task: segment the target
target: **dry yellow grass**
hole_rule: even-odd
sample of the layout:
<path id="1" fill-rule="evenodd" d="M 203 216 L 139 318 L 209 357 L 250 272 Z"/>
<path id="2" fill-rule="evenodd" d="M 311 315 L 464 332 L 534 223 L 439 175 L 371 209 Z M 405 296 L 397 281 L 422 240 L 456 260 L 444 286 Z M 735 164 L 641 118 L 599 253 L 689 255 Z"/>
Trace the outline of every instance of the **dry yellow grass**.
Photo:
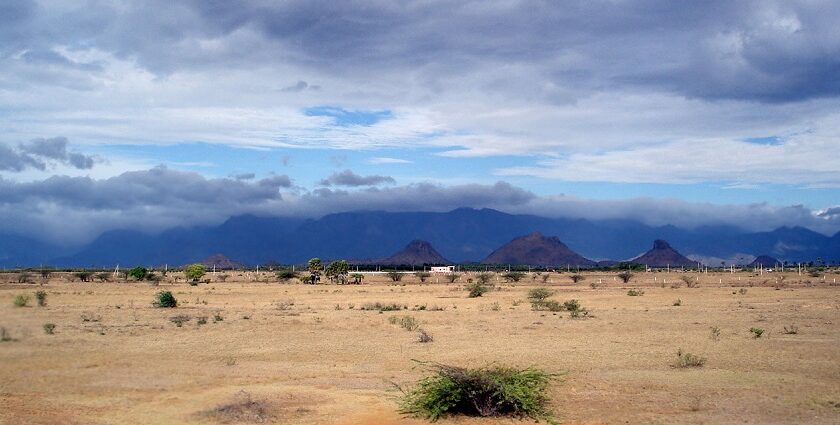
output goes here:
<path id="1" fill-rule="evenodd" d="M 470 367 L 494 363 L 518 366 L 538 366 L 550 372 L 567 372 L 566 378 L 551 387 L 552 408 L 563 423 L 840 423 L 840 288 L 819 279 L 789 275 L 777 289 L 775 275 L 703 274 L 699 288 L 670 288 L 680 274 L 640 274 L 628 285 L 613 280 L 613 275 L 586 273 L 586 280 L 573 285 L 566 274 L 552 275 L 548 285 L 557 291 L 556 300 L 578 299 L 596 317 L 574 320 L 566 312 L 531 311 L 526 292 L 540 284 L 529 278 L 517 284 L 502 284 L 480 298 L 467 298 L 462 283 L 418 283 L 412 275 L 401 286 L 389 285 L 383 277 L 367 277 L 364 285 L 303 285 L 246 281 L 251 275 L 232 274 L 228 281 L 190 286 L 183 283 L 79 283 L 55 275 L 47 285 L 0 283 L 0 323 L 14 340 L 0 343 L 0 424 L 201 424 L 230 423 L 371 424 L 424 423 L 397 414 L 395 384 L 410 384 L 421 376 L 412 358 Z M 388 316 L 412 314 L 435 339 L 430 343 L 417 343 L 417 335 L 388 322 Z M 377 302 L 444 307 L 444 311 L 361 312 L 362 304 Z M 46 290 L 48 306 L 13 307 L 15 294 Z M 679 348 L 708 359 L 703 368 L 671 368 Z M 153 293 L 170 289 L 181 303 L 177 309 L 152 308 Z M 496 424 L 521 423 L 511 419 L 448 418 L 442 424 Z M 177 314 L 193 318 L 179 327 L 169 320 Z M 56 323 L 55 335 L 44 334 L 43 323 Z M 761 339 L 752 338 L 751 326 L 767 330 Z M 629 288 L 644 288 L 644 296 L 626 296 Z M 797 325 L 798 334 L 783 334 L 784 326 Z M 720 328 L 719 340 L 711 338 L 711 326 Z M 200 315 L 208 317 L 208 324 L 198 325 Z M 213 323 L 216 312 L 225 320 Z M 590 288 L 601 279 L 602 287 Z"/>

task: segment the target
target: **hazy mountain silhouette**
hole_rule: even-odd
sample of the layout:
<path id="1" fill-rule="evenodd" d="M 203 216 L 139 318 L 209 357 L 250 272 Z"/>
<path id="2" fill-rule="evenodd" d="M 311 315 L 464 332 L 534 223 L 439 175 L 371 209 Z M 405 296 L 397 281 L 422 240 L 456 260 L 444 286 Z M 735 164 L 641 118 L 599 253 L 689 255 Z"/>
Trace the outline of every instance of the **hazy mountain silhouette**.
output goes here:
<path id="1" fill-rule="evenodd" d="M 16 236 L 0 237 L 0 265 L 7 267 L 46 264 L 67 266 L 102 267 L 137 265 L 187 264 L 220 253 L 248 265 L 272 262 L 301 264 L 313 256 L 324 259 L 359 258 L 385 258 L 403 248 L 406 242 L 417 239 L 427 241 L 444 257 L 454 262 L 480 261 L 502 245 L 519 236 L 535 232 L 556 236 L 571 249 L 592 260 L 628 260 L 649 249 L 651 240 L 665 239 L 683 254 L 722 258 L 731 258 L 741 253 L 754 255 L 767 254 L 785 261 L 815 261 L 818 257 L 829 263 L 840 261 L 840 234 L 829 237 L 801 227 L 783 227 L 769 232 L 748 232 L 732 226 L 708 226 L 695 229 L 684 229 L 673 226 L 650 226 L 634 220 L 590 220 L 506 214 L 495 210 L 462 208 L 447 212 L 399 212 L 363 211 L 332 214 L 316 219 L 271 218 L 248 215 L 233 217 L 216 226 L 177 227 L 154 235 L 132 230 L 107 231 L 90 243 L 70 250 Z"/>
<path id="2" fill-rule="evenodd" d="M 670 244 L 664 240 L 655 240 L 652 248 L 642 255 L 631 260 L 633 262 L 646 265 L 650 267 L 679 267 L 684 266 L 689 267 L 698 265 L 696 262 L 684 256 L 670 246 Z"/>
<path id="3" fill-rule="evenodd" d="M 765 267 L 763 268 L 772 267 L 776 267 L 780 262 L 779 260 L 770 256 L 764 255 L 760 255 L 752 262 L 747 266 L 754 267 Z"/>
<path id="4" fill-rule="evenodd" d="M 500 264 L 542 266 L 563 266 L 594 267 L 595 263 L 573 251 L 556 237 L 547 237 L 538 232 L 534 232 L 527 235 L 518 237 L 495 250 L 481 262 L 487 264 Z"/>

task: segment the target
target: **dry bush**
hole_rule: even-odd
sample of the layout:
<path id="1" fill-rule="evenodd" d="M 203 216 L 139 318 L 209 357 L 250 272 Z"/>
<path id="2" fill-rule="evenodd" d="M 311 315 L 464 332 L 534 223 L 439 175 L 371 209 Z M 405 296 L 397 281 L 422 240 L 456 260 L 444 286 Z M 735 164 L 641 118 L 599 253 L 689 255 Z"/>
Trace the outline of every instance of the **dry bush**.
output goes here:
<path id="1" fill-rule="evenodd" d="M 434 341 L 433 337 L 426 331 L 422 329 L 420 329 L 418 335 L 418 342 L 421 343 L 429 343 Z"/>
<path id="2" fill-rule="evenodd" d="M 702 367 L 705 364 L 706 360 L 705 358 L 689 353 L 681 351 L 683 349 L 679 349 L 677 353 L 677 359 L 672 363 L 672 367 L 677 368 Z"/>
<path id="3" fill-rule="evenodd" d="M 220 405 L 212 409 L 203 412 L 199 415 L 224 424 L 231 423 L 265 423 L 274 421 L 274 415 L 270 404 L 263 400 L 254 400 L 250 393 L 243 390 L 237 394 L 232 402 Z"/>

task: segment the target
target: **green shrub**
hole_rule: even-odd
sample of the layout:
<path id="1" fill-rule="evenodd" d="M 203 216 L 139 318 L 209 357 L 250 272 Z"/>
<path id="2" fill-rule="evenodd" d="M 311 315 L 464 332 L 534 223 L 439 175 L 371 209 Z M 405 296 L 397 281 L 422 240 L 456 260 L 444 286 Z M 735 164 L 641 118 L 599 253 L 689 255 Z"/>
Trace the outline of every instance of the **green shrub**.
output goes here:
<path id="1" fill-rule="evenodd" d="M 555 291 L 550 290 L 544 287 L 539 287 L 529 290 L 527 295 L 528 299 L 532 302 L 537 301 L 543 301 L 549 298 L 555 294 Z"/>
<path id="2" fill-rule="evenodd" d="M 49 335 L 53 335 L 56 327 L 56 325 L 52 323 L 47 323 L 43 325 L 43 329 L 45 333 Z"/>
<path id="3" fill-rule="evenodd" d="M 196 263 L 188 266 L 184 269 L 184 273 L 185 277 L 191 281 L 197 283 L 200 278 L 206 274 L 206 269 L 204 265 L 200 263 Z"/>
<path id="4" fill-rule="evenodd" d="M 515 271 L 511 271 L 504 274 L 503 277 L 504 278 L 506 282 L 518 282 L 525 276 L 524 272 Z"/>
<path id="5" fill-rule="evenodd" d="M 290 280 L 294 279 L 298 277 L 298 273 L 295 272 L 289 269 L 286 269 L 276 272 L 276 276 L 279 281 L 282 282 L 286 282 Z"/>
<path id="6" fill-rule="evenodd" d="M 628 296 L 641 296 L 645 294 L 644 290 L 633 288 L 635 289 L 630 289 L 627 293 Z"/>
<path id="7" fill-rule="evenodd" d="M 468 297 L 472 298 L 481 297 L 485 293 L 489 291 L 489 287 L 484 284 L 480 282 L 476 282 L 468 284 L 466 288 L 468 292 Z"/>
<path id="8" fill-rule="evenodd" d="M 519 369 L 497 366 L 491 366 L 472 369 L 436 364 L 423 363 L 432 372 L 431 376 L 421 379 L 411 391 L 405 392 L 400 404 L 401 412 L 407 414 L 435 421 L 445 415 L 454 415 L 458 414 L 487 417 L 504 415 L 553 422 L 552 414 L 548 409 L 548 399 L 545 393 L 550 382 L 555 376 L 535 368 Z"/>
<path id="9" fill-rule="evenodd" d="M 170 318 L 170 321 L 174 323 L 178 327 L 182 327 L 183 323 L 187 322 L 191 320 L 191 317 L 186 315 L 177 315 L 179 316 L 174 316 Z"/>
<path id="10" fill-rule="evenodd" d="M 366 303 L 360 307 L 361 310 L 372 311 L 378 311 L 382 312 L 389 311 L 398 311 L 403 310 L 408 308 L 407 306 L 395 303 L 386 303 L 377 302 L 373 303 Z"/>
<path id="11" fill-rule="evenodd" d="M 40 290 L 35 293 L 36 300 L 39 307 L 43 307 L 47 305 L 47 292 L 43 290 Z"/>
<path id="12" fill-rule="evenodd" d="M 581 281 L 585 280 L 585 278 L 583 275 L 577 274 L 573 274 L 569 276 L 573 283 L 577 283 Z"/>
<path id="13" fill-rule="evenodd" d="M 386 274 L 393 282 L 397 282 L 401 281 L 403 277 L 403 273 L 400 272 L 395 270 L 391 270 L 386 272 Z"/>
<path id="14" fill-rule="evenodd" d="M 137 280 L 141 281 L 146 279 L 148 275 L 148 270 L 144 267 L 142 267 L 138 266 L 133 268 L 128 271 L 128 276 L 132 277 Z"/>
<path id="15" fill-rule="evenodd" d="M 784 329 L 783 333 L 786 334 L 790 335 L 797 334 L 799 330 L 797 326 L 793 325 L 789 326 L 791 327 L 785 326 L 784 325 Z"/>
<path id="16" fill-rule="evenodd" d="M 450 273 L 446 275 L 446 279 L 447 279 L 449 283 L 454 283 L 460 276 L 459 274 L 455 273 Z"/>
<path id="17" fill-rule="evenodd" d="M 672 363 L 672 367 L 679 368 L 697 367 L 701 367 L 705 364 L 706 360 L 705 358 L 681 351 L 683 349 L 679 349 L 677 353 L 677 359 Z"/>
<path id="18" fill-rule="evenodd" d="M 17 295 L 16 295 L 13 302 L 14 306 L 19 307 L 26 307 L 31 299 L 29 295 L 25 294 L 19 294 Z"/>
<path id="19" fill-rule="evenodd" d="M 617 277 L 623 281 L 621 282 L 627 283 L 633 278 L 634 274 L 628 271 L 624 271 L 624 272 L 619 273 L 618 272 Z"/>
<path id="20" fill-rule="evenodd" d="M 201 316 L 197 318 L 197 324 L 199 325 L 203 325 L 207 324 L 207 316 Z"/>
<path id="21" fill-rule="evenodd" d="M 213 321 L 214 323 L 223 321 L 224 319 L 222 315 L 218 312 L 214 314 Z"/>
<path id="22" fill-rule="evenodd" d="M 173 308 L 177 307 L 177 301 L 173 294 L 169 291 L 161 291 L 156 294 L 153 303 L 153 307 L 164 308 Z"/>
<path id="23" fill-rule="evenodd" d="M 753 334 L 754 338 L 761 338 L 765 330 L 761 328 L 757 328 L 753 327 L 754 328 L 750 328 L 750 332 Z"/>

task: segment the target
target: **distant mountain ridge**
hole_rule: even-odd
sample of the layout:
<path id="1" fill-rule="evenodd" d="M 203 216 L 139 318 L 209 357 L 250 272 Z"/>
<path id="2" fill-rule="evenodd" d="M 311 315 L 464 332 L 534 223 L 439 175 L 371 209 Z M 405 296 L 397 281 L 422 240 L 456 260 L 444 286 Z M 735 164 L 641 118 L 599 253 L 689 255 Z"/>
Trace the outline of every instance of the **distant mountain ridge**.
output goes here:
<path id="1" fill-rule="evenodd" d="M 632 262 L 646 265 L 650 267 L 686 267 L 697 266 L 696 262 L 684 256 L 670 246 L 669 242 L 662 240 L 655 240 L 651 249 L 642 255 L 631 260 Z"/>
<path id="2" fill-rule="evenodd" d="M 650 226 L 634 220 L 591 220 L 507 214 L 496 210 L 460 208 L 449 212 L 401 212 L 361 211 L 332 214 L 316 219 L 244 216 L 232 217 L 218 226 L 177 227 L 154 235 L 132 230 L 107 231 L 91 242 L 71 250 L 16 236 L 0 235 L 0 264 L 4 267 L 49 265 L 111 268 L 115 265 L 178 265 L 196 262 L 218 252 L 247 265 L 268 263 L 301 264 L 313 256 L 324 259 L 385 258 L 405 247 L 406 242 L 417 239 L 429 242 L 442 256 L 453 262 L 478 262 L 512 239 L 535 232 L 558 237 L 568 248 L 593 261 L 631 259 L 646 251 L 654 239 L 666 240 L 682 254 L 722 258 L 731 258 L 741 253 L 756 255 L 768 254 L 783 261 L 815 261 L 819 258 L 832 263 L 840 261 L 840 232 L 831 237 L 800 227 L 784 227 L 765 232 L 749 232 L 730 226 L 708 226 L 695 229 L 684 229 L 673 226 Z"/>

